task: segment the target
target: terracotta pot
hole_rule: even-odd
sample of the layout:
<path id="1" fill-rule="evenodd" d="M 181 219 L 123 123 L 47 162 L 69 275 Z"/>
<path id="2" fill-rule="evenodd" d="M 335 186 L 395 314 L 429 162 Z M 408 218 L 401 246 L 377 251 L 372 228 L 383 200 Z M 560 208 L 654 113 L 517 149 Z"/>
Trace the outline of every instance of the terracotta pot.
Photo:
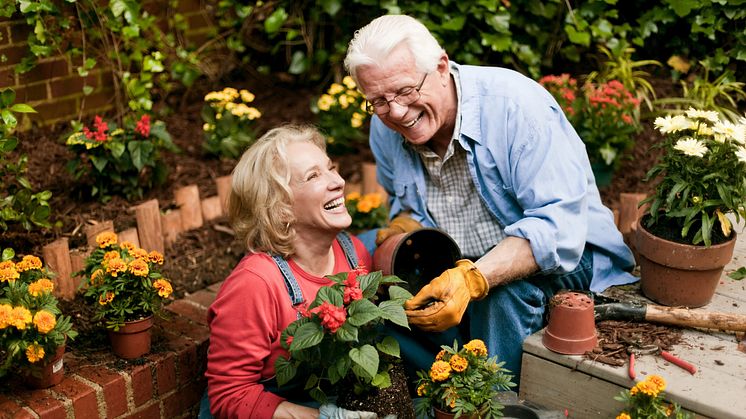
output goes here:
<path id="1" fill-rule="evenodd" d="M 542 341 L 546 348 L 558 353 L 574 355 L 579 355 L 593 349 L 597 344 L 597 335 L 594 316 L 594 305 L 592 300 L 588 295 L 577 292 L 563 292 L 555 295 L 551 300 L 548 325 L 545 330 Z"/>
<path id="2" fill-rule="evenodd" d="M 407 282 L 406 288 L 414 295 L 425 285 L 448 269 L 453 268 L 458 260 L 462 258 L 461 252 L 457 244 L 448 234 L 441 230 L 432 228 L 424 228 L 407 233 L 397 234 L 386 239 L 376 250 L 373 256 L 373 271 L 382 271 L 384 275 L 395 275 Z"/>
<path id="3" fill-rule="evenodd" d="M 124 326 L 120 327 L 118 331 L 109 330 L 109 336 L 113 351 L 119 357 L 125 359 L 132 359 L 140 357 L 146 354 L 150 351 L 151 341 L 151 329 L 154 323 L 152 314 L 151 316 L 135 321 L 125 322 Z"/>
<path id="4" fill-rule="evenodd" d="M 451 419 L 455 418 L 455 413 L 448 412 L 440 410 L 437 408 L 434 409 L 435 413 L 435 419 Z M 470 415 L 463 415 L 458 418 L 462 419 L 460 418 L 467 419 L 478 419 L 482 416 L 477 413 L 474 414 Z"/>
<path id="5" fill-rule="evenodd" d="M 48 388 L 60 383 L 64 377 L 64 362 L 65 344 L 59 346 L 54 354 L 50 359 L 46 360 L 39 370 L 36 371 L 40 374 L 38 376 L 34 375 L 30 372 L 24 372 L 22 375 L 24 383 L 30 388 L 39 389 L 43 389 Z"/>
<path id="6" fill-rule="evenodd" d="M 641 275 L 641 288 L 644 295 L 660 304 L 670 306 L 702 307 L 710 302 L 720 280 L 723 269 L 731 260 L 736 242 L 736 235 L 734 231 L 729 241 L 708 247 L 690 245 L 669 241 L 653 235 L 638 221 L 634 231 L 635 243 Z"/>

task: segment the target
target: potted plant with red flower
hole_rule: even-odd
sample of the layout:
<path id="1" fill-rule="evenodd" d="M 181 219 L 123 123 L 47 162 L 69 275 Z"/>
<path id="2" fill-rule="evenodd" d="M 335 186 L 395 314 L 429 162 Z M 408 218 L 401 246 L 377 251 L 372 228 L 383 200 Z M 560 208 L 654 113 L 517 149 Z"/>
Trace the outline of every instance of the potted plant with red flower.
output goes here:
<path id="1" fill-rule="evenodd" d="M 162 121 L 152 121 L 150 115 L 144 114 L 137 119 L 125 118 L 121 127 L 114 122 L 108 122 L 96 114 L 91 128 L 77 122 L 73 123 L 74 133 L 68 136 L 66 142 L 68 148 L 75 153 L 76 157 L 68 162 L 67 168 L 77 180 L 83 178 L 89 183 L 91 196 L 97 197 L 103 201 L 109 200 L 113 194 L 120 194 L 129 199 L 141 198 L 145 190 L 165 181 L 167 173 L 166 165 L 162 164 L 162 157 L 161 153 L 165 150 L 173 152 L 179 152 Z"/>
<path id="2" fill-rule="evenodd" d="M 409 329 L 403 304 L 412 295 L 397 284 L 404 282 L 395 276 L 384 276 L 379 272 L 368 273 L 363 268 L 350 272 L 345 272 L 327 277 L 333 281 L 332 285 L 321 288 L 313 302 L 302 312 L 300 318 L 289 325 L 282 335 L 283 346 L 288 352 L 288 357 L 280 356 L 275 364 L 278 384 L 282 386 L 292 381 L 301 383 L 313 398 L 323 404 L 328 402 L 329 393 L 338 393 L 337 405 L 350 410 L 362 410 L 375 412 L 381 417 L 391 414 L 398 414 L 400 418 L 414 417 L 412 403 L 406 391 L 406 379 L 400 364 L 400 349 L 397 340 L 384 334 L 382 327 L 386 322 Z M 379 406 L 363 405 L 362 400 L 375 398 L 377 394 L 390 388 L 397 390 L 391 393 L 393 400 L 407 399 L 399 403 L 388 402 Z M 401 412 L 408 407 L 409 412 Z"/>

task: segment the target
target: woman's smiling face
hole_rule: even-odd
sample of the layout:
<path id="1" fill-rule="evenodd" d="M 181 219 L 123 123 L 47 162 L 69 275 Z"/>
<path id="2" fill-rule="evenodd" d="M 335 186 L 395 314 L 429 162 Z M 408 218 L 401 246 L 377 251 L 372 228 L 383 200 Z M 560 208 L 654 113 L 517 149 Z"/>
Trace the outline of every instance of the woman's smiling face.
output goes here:
<path id="1" fill-rule="evenodd" d="M 345 183 L 324 151 L 310 142 L 298 142 L 287 145 L 288 162 L 291 173 L 290 188 L 293 195 L 293 210 L 295 217 L 294 227 L 297 233 L 301 233 L 319 230 L 335 234 L 349 226 L 352 220 L 345 206 L 344 188 Z"/>

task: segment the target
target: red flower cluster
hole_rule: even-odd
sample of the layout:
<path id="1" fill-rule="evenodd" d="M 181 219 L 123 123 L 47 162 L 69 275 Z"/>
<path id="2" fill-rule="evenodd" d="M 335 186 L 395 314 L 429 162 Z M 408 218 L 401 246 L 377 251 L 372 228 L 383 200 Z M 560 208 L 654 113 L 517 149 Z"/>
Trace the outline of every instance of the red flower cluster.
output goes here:
<path id="1" fill-rule="evenodd" d="M 136 125 L 135 131 L 143 137 L 146 138 L 150 135 L 150 115 L 144 114 L 141 118 Z"/>
<path id="2" fill-rule="evenodd" d="M 311 310 L 311 312 L 316 313 L 321 320 L 321 324 L 332 333 L 334 333 L 343 325 L 346 320 L 347 315 L 345 307 L 338 307 L 328 302 L 324 302 L 319 306 Z"/>
<path id="3" fill-rule="evenodd" d="M 107 136 L 106 132 L 108 129 L 108 124 L 97 114 L 94 119 L 94 127 L 97 131 L 92 131 L 87 127 L 83 128 L 84 135 L 89 139 L 94 139 L 97 141 L 102 142 L 107 140 Z"/>
<path id="4" fill-rule="evenodd" d="M 596 109 L 604 110 L 610 108 L 622 111 L 620 114 L 621 119 L 628 124 L 632 124 L 633 121 L 627 110 L 636 108 L 640 103 L 639 99 L 635 98 L 618 80 L 612 80 L 607 83 L 596 86 L 590 84 L 585 86 L 587 96 L 591 106 Z"/>
<path id="5" fill-rule="evenodd" d="M 357 276 L 369 273 L 365 267 L 359 266 L 352 271 L 348 273 L 348 277 L 344 282 L 345 287 L 343 297 L 344 304 L 347 305 L 354 301 L 362 299 L 363 297 L 362 289 L 361 289 L 357 280 Z"/>
<path id="6" fill-rule="evenodd" d="M 557 97 L 558 95 L 558 101 L 562 107 L 564 112 L 569 116 L 573 116 L 575 114 L 575 110 L 573 106 L 576 99 L 575 90 L 577 86 L 577 81 L 568 74 L 564 73 L 558 76 L 556 75 L 549 75 L 542 77 L 538 82 Z"/>

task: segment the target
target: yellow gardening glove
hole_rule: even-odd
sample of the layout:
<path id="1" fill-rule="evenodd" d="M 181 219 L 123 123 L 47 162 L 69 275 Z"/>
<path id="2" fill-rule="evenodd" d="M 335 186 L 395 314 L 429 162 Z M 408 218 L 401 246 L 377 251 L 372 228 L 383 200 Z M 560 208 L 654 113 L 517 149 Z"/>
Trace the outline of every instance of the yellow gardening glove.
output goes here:
<path id="1" fill-rule="evenodd" d="M 488 281 L 470 260 L 462 259 L 456 262 L 456 267 L 447 270 L 424 287 L 412 298 L 405 302 L 404 307 L 410 324 L 426 331 L 442 331 L 459 324 L 470 301 L 482 299 L 488 294 L 489 288 Z"/>
<path id="2" fill-rule="evenodd" d="M 387 227 L 380 228 L 377 233 L 376 240 L 376 245 L 379 245 L 389 237 L 397 234 L 410 232 L 422 228 L 421 224 L 413 219 L 406 213 L 402 213 L 394 218 Z"/>

